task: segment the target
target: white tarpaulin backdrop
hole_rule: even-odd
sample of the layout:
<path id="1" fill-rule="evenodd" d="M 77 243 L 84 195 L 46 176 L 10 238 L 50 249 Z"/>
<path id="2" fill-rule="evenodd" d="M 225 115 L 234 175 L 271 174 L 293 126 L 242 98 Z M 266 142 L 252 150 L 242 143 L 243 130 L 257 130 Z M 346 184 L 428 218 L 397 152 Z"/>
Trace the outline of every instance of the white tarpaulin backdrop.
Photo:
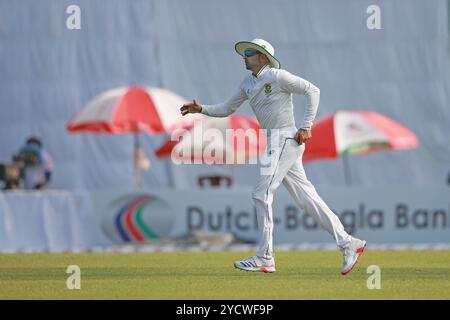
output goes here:
<path id="1" fill-rule="evenodd" d="M 246 74 L 242 59 L 234 51 L 234 42 L 261 37 L 272 43 L 282 67 L 313 82 L 322 90 L 318 118 L 340 109 L 352 109 L 377 111 L 405 125 L 417 134 L 420 144 L 417 150 L 385 152 L 349 159 L 354 184 L 360 186 L 407 185 L 444 185 L 449 170 L 450 100 L 449 10 L 447 0 L 376 0 L 381 12 L 381 30 L 369 30 L 366 24 L 367 8 L 375 2 L 371 0 L 260 0 L 256 6 L 253 2 L 210 0 L 187 1 L 183 0 L 79 0 L 75 3 L 80 7 L 81 30 L 70 30 L 66 28 L 67 7 L 75 2 L 66 0 L 0 0 L 0 158 L 0 162 L 8 162 L 30 133 L 42 137 L 45 146 L 54 157 L 56 166 L 52 187 L 74 189 L 120 188 L 133 186 L 133 135 L 99 136 L 88 134 L 71 135 L 65 131 L 65 125 L 88 101 L 101 92 L 112 88 L 134 84 L 166 88 L 188 99 L 196 98 L 207 104 L 224 101 Z M 141 139 L 142 145 L 152 162 L 152 169 L 143 175 L 142 187 L 192 187 L 199 171 L 213 171 L 203 166 L 173 166 L 166 160 L 157 160 L 152 152 L 167 138 L 146 136 Z M 305 167 L 310 178 L 316 185 L 344 185 L 343 163 L 338 160 L 312 163 Z M 258 175 L 257 166 L 240 166 L 233 169 L 236 185 L 254 185 Z M 303 114 L 304 100 L 298 96 L 295 100 L 295 113 L 298 125 Z M 250 115 L 252 110 L 245 103 L 237 112 Z"/>
<path id="2" fill-rule="evenodd" d="M 49 251 L 53 252 L 72 251 L 80 251 L 89 249 L 93 243 L 93 233 L 94 229 L 92 215 L 92 203 L 90 195 L 85 192 L 52 191 L 48 192 L 14 192 L 0 193 L 0 252 L 31 251 Z"/>

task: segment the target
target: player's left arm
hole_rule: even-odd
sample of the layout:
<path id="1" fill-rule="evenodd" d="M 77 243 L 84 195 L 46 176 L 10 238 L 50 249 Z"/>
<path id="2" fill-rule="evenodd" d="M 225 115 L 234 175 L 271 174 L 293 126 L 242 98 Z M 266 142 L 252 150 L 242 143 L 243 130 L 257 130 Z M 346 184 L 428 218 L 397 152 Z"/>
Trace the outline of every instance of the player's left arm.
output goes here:
<path id="1" fill-rule="evenodd" d="M 300 128 L 297 132 L 295 137 L 298 143 L 301 144 L 311 138 L 311 129 L 318 109 L 320 98 L 320 89 L 310 82 L 300 77 L 294 75 L 285 70 L 280 70 L 278 74 L 278 82 L 281 88 L 287 92 L 306 96 L 306 108 Z"/>

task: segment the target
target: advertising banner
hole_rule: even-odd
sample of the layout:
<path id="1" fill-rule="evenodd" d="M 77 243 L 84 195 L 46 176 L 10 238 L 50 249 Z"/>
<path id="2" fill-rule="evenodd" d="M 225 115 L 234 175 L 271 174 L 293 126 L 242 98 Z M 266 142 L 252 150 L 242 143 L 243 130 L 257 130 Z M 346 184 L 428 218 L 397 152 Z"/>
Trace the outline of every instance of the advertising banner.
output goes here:
<path id="1" fill-rule="evenodd" d="M 93 199 L 95 230 L 93 240 L 95 244 L 102 245 L 126 243 L 141 243 L 153 239 L 182 238 L 194 230 L 202 230 L 206 232 L 224 232 L 231 233 L 239 240 L 250 242 L 257 242 L 257 218 L 251 197 L 252 188 L 240 188 L 238 189 L 198 190 L 176 190 L 112 191 L 101 191 L 93 194 Z M 340 218 L 347 232 L 375 244 L 427 244 L 450 243 L 450 188 L 383 188 L 375 189 L 355 188 L 329 188 L 321 187 L 318 192 L 328 205 Z M 332 237 L 316 223 L 317 222 L 295 203 L 286 190 L 280 188 L 275 194 L 273 206 L 274 220 L 274 244 L 330 243 L 334 242 Z"/>

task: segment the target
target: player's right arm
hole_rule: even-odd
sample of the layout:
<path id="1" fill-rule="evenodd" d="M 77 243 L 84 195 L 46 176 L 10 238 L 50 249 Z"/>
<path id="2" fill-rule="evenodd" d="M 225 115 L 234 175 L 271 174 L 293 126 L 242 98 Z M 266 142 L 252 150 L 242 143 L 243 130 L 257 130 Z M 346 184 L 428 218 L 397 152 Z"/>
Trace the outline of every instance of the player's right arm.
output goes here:
<path id="1" fill-rule="evenodd" d="M 245 92 L 241 85 L 235 93 L 228 99 L 224 102 L 219 104 L 211 105 L 200 105 L 196 99 L 192 103 L 188 103 L 183 105 L 180 110 L 183 116 L 189 113 L 202 113 L 209 116 L 216 117 L 226 117 L 235 112 L 238 107 L 248 98 Z"/>

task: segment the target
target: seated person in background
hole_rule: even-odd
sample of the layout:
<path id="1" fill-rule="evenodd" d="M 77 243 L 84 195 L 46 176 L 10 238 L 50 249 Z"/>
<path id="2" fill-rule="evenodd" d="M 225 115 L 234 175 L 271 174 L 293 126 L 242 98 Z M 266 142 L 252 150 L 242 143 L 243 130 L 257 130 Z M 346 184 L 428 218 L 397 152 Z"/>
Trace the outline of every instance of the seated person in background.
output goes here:
<path id="1" fill-rule="evenodd" d="M 24 189 L 33 189 L 37 190 L 49 188 L 48 187 L 51 178 L 54 167 L 53 160 L 49 153 L 44 150 L 41 140 L 35 137 L 31 137 L 26 140 L 26 144 L 20 149 L 19 154 L 27 154 L 34 155 L 33 160 L 29 161 L 25 167 L 24 178 Z"/>

